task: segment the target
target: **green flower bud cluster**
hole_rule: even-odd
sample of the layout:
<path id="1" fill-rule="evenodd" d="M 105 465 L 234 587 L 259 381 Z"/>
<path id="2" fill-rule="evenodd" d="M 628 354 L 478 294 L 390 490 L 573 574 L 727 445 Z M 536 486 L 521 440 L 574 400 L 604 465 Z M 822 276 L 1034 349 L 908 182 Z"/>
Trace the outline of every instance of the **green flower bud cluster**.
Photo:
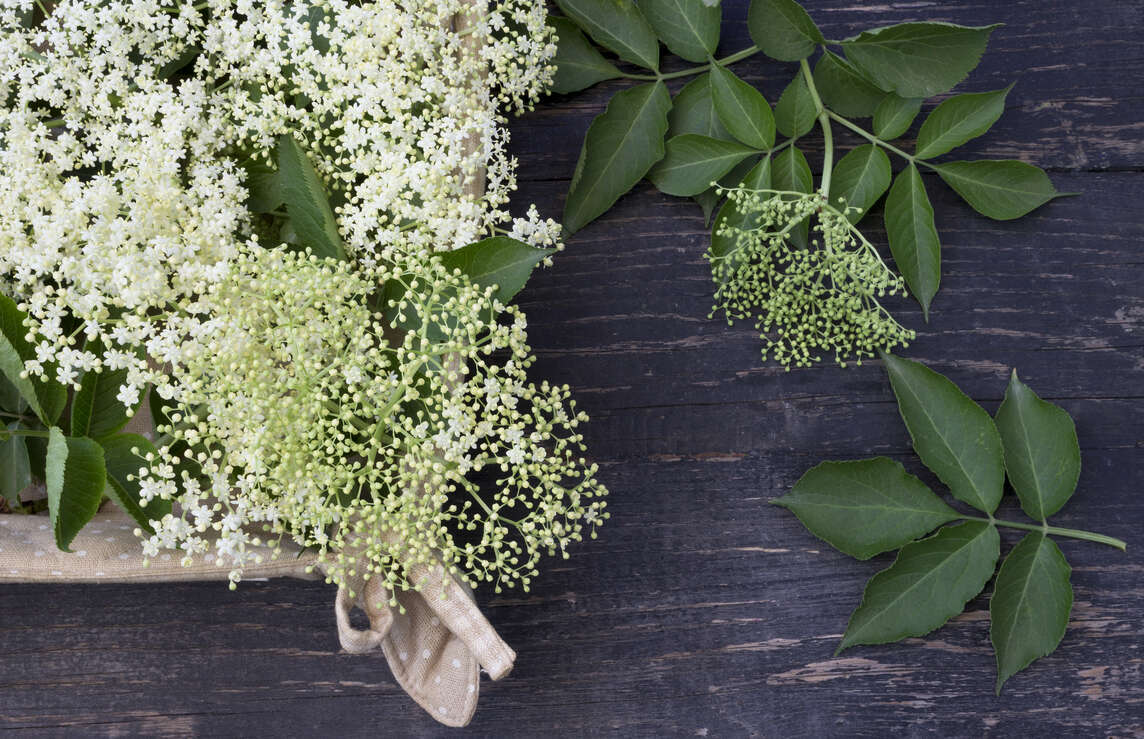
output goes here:
<path id="1" fill-rule="evenodd" d="M 721 311 L 731 325 L 737 320 L 754 319 L 764 341 L 763 357 L 775 359 L 789 370 L 792 366 L 808 366 L 830 354 L 843 367 L 848 360 L 875 356 L 878 350 L 907 344 L 915 334 L 901 326 L 877 300 L 887 295 L 905 294 L 904 281 L 887 267 L 873 246 L 848 219 L 845 209 L 831 205 L 823 195 L 773 190 L 734 189 L 726 192 L 738 218 L 728 219 L 716 229 L 716 236 L 731 247 L 717 253 L 709 249 L 707 254 L 717 286 L 712 317 Z"/>
<path id="2" fill-rule="evenodd" d="M 569 387 L 529 383 L 526 371 L 533 362 L 523 314 L 494 300 L 494 289 L 477 287 L 430 254 L 388 251 L 375 267 L 321 260 L 311 255 L 254 247 L 236 259 L 233 273 L 200 299 L 207 316 L 198 334 L 184 343 L 167 394 L 176 396 L 175 407 L 157 430 L 169 440 L 143 474 L 143 494 L 176 500 L 176 512 L 155 523 L 155 533 L 144 545 L 149 553 L 176 546 L 188 553 L 211 551 L 238 581 L 252 542 L 289 540 L 319 550 L 329 580 L 350 585 L 380 577 L 388 589 L 419 587 L 405 577 L 411 567 L 439 562 L 472 586 L 528 587 L 542 555 L 563 553 L 608 517 L 595 465 L 586 462 L 580 426 L 587 418 L 570 399 Z"/>

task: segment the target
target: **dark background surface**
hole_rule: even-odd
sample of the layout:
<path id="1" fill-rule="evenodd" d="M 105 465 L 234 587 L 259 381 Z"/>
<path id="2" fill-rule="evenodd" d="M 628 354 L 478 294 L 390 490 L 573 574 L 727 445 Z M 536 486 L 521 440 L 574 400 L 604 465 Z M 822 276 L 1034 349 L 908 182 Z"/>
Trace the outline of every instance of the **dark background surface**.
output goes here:
<path id="1" fill-rule="evenodd" d="M 1144 4 L 1119 0 L 870 4 L 838 0 L 806 3 L 828 38 L 900 21 L 1002 22 L 980 67 L 958 90 L 984 92 L 1017 81 L 1001 122 L 953 156 L 1025 159 L 1048 169 L 1057 187 L 1084 196 L 1058 200 L 1018 222 L 996 223 L 975 215 L 933 176 L 925 176 L 943 239 L 943 281 L 928 326 L 910 301 L 895 302 L 898 317 L 920 335 L 904 356 L 927 362 L 993 412 L 1013 366 L 1036 392 L 1074 414 L 1084 455 L 1079 491 L 1053 522 L 1128 539 L 1129 553 L 1070 539 L 1059 543 L 1072 564 L 1076 604 L 1059 651 L 1011 679 L 996 699 L 985 595 L 971 602 L 965 614 L 926 638 L 831 656 L 864 582 L 891 559 L 856 562 L 817 542 L 789 513 L 768 504 L 820 459 L 889 455 L 922 476 L 879 363 L 844 370 L 828 365 L 791 372 L 760 362 L 756 333 L 708 319 L 712 286 L 703 254 L 707 237 L 697 205 L 640 187 L 601 220 L 575 235 L 553 268 L 536 275 L 522 299 L 539 359 L 534 375 L 570 384 L 592 418 L 587 441 L 612 492 L 610 524 L 566 561 L 550 561 L 530 594 L 480 597 L 490 619 L 519 655 L 515 672 L 502 683 L 486 683 L 471 735 L 587 734 L 730 736 L 917 735 L 1144 736 L 1144 536 L 1144 215 Z M 0 591 L 0 728 L 46 733 L 257 735 L 447 735 L 396 687 L 381 656 L 351 656 L 338 651 L 331 588 L 318 582 L 244 583 L 235 594 L 216 584 L 3 587 Z M 621 83 L 609 83 L 576 96 L 554 99 L 512 127 L 522 182 L 520 200 L 558 217 L 584 130 Z M 735 67 L 774 101 L 796 67 L 756 57 Z M 747 46 L 744 1 L 726 0 L 722 55 Z M 1001 511 L 1020 517 L 1010 494 Z M 868 231 L 882 245 L 878 217 Z"/>

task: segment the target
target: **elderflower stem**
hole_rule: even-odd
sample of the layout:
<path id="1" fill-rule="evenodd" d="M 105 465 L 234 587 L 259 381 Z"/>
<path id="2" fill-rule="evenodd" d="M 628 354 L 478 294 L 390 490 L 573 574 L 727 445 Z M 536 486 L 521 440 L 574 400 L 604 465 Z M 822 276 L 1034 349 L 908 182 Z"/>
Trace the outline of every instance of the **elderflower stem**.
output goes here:
<path id="1" fill-rule="evenodd" d="M 709 63 L 695 67 L 664 74 L 663 73 L 652 75 L 626 73 L 622 76 L 628 79 L 637 80 L 662 81 L 684 77 L 710 71 L 713 65 L 726 66 L 748 58 L 759 52 L 761 48 L 757 45 L 753 45 L 721 59 L 714 59 Z"/>
<path id="2" fill-rule="evenodd" d="M 830 189 L 833 165 L 833 140 L 830 119 L 820 97 L 815 85 L 812 72 L 806 58 L 800 61 L 801 70 L 807 85 L 817 112 L 817 117 L 823 132 L 824 140 L 824 161 L 821 181 L 820 192 L 824 198 L 828 198 Z"/>
<path id="3" fill-rule="evenodd" d="M 829 117 L 871 142 L 880 146 L 900 156 L 910 162 L 916 164 L 921 164 L 925 166 L 932 166 L 927 163 L 881 139 L 845 118 L 829 110 L 826 112 Z"/>
<path id="4" fill-rule="evenodd" d="M 1105 544 L 1116 548 L 1122 551 L 1126 551 L 1126 542 L 1116 538 L 1092 532 L 1081 530 L 1055 527 L 1044 524 L 1038 525 L 1007 521 L 990 518 L 971 516 L 963 516 L 964 519 L 989 523 L 1003 527 L 1029 531 L 1041 532 L 1047 535 L 1054 535 Z"/>

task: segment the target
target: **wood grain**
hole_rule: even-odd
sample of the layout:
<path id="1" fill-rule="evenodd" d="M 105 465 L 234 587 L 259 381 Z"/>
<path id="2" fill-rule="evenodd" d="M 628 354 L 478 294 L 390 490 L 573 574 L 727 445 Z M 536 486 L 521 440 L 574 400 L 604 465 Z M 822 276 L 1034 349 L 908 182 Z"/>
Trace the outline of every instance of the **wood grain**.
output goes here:
<path id="1" fill-rule="evenodd" d="M 996 699 L 985 596 L 972 602 L 966 614 L 926 638 L 831 656 L 865 580 L 889 561 L 851 561 L 810 536 L 791 515 L 768 504 L 819 459 L 891 455 L 935 485 L 912 455 L 884 373 L 876 362 L 844 370 L 828 365 L 788 373 L 760 361 L 754 331 L 708 319 L 712 284 L 702 255 L 707 239 L 697 207 L 642 187 L 573 238 L 553 268 L 536 275 L 522 299 L 539 359 L 534 375 L 569 384 L 593 419 L 587 439 L 611 492 L 612 522 L 568 561 L 551 561 L 531 593 L 482 598 L 491 620 L 520 655 L 516 669 L 504 683 L 488 683 L 471 734 L 481 736 L 617 734 L 637 736 L 1144 736 L 1144 542 L 1144 255 L 1144 53 L 1144 7 L 1138 3 L 1031 1 L 885 5 L 850 1 L 806 3 L 828 37 L 901 20 L 1005 21 L 966 90 L 995 89 L 1017 79 L 1006 114 L 992 132 L 956 154 L 1019 158 L 1048 167 L 1058 188 L 1084 195 L 1054 202 L 1020 222 L 996 223 L 976 216 L 936 179 L 927 179 L 944 245 L 943 283 L 928 326 L 908 300 L 893 306 L 920 337 L 905 354 L 944 372 L 992 411 L 1001 398 L 1009 370 L 1075 416 L 1084 456 L 1079 492 L 1054 522 L 1127 538 L 1128 553 L 1072 540 L 1060 543 L 1074 568 L 1076 606 L 1062 648 L 1012 679 Z M 394 685 L 381 658 L 338 653 L 329 586 L 285 581 L 243 584 L 235 594 L 213 584 L 81 587 L 11 586 L 0 589 L 0 727 L 42 735 L 445 735 Z M 521 162 L 520 204 L 535 201 L 546 214 L 558 214 L 584 129 L 620 84 L 608 84 L 574 97 L 555 99 L 513 126 L 513 147 Z M 793 67 L 759 59 L 738 67 L 774 101 Z M 725 0 L 724 52 L 746 46 L 743 0 Z M 875 243 L 885 243 L 874 218 L 870 230 Z M 1003 512 L 1018 516 L 1010 495 Z"/>

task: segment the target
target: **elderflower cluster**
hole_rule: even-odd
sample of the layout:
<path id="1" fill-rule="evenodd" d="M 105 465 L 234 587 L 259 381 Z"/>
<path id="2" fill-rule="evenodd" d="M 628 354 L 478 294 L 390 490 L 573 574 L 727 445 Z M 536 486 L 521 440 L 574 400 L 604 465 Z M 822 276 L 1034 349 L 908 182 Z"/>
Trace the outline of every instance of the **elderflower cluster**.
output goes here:
<path id="1" fill-rule="evenodd" d="M 143 502 L 162 498 L 175 504 L 142 543 L 148 557 L 168 548 L 215 557 L 237 583 L 259 544 L 287 540 L 319 550 L 327 576 L 340 585 L 378 576 L 390 588 L 419 586 L 405 580 L 409 567 L 438 560 L 468 583 L 527 587 L 542 554 L 562 553 L 607 518 L 595 466 L 583 460 L 582 414 L 565 387 L 530 383 L 525 317 L 433 256 L 498 231 L 540 247 L 559 246 L 559 225 L 530 209 L 525 218 L 511 219 L 504 207 L 515 184 L 514 163 L 506 153 L 505 115 L 529 108 L 551 80 L 555 42 L 540 0 L 267 1 L 85 0 L 2 0 L 0 15 L 0 289 L 18 300 L 35 353 L 25 370 L 75 385 L 85 371 L 125 371 L 119 402 L 134 408 L 148 388 L 160 402 L 156 447 L 137 475 Z M 326 261 L 281 246 L 283 213 L 252 214 L 251 187 L 275 162 L 276 141 L 285 134 L 302 143 L 329 193 L 348 260 Z"/>
<path id="2" fill-rule="evenodd" d="M 390 246 L 418 252 L 457 249 L 507 224 L 540 247 L 559 238 L 556 228 L 514 221 L 504 208 L 515 185 L 514 163 L 506 153 L 505 115 L 528 108 L 552 79 L 555 44 L 540 0 L 409 0 L 293 2 L 138 0 L 59 0 L 46 16 L 37 0 L 6 0 L 0 7 L 0 280 L 30 315 L 40 344 L 32 374 L 49 373 L 68 383 L 91 367 L 131 367 L 125 398 L 135 397 L 160 377 L 136 349 L 163 363 L 186 330 L 186 308 L 205 288 L 226 277 L 239 246 L 255 235 L 270 240 L 247 209 L 248 187 L 258 168 L 274 161 L 278 137 L 287 133 L 304 143 L 336 206 L 339 229 L 351 256 L 370 265 Z"/>
<path id="3" fill-rule="evenodd" d="M 528 382 L 525 371 L 532 363 L 523 314 L 443 267 L 437 257 L 389 255 L 396 266 L 363 270 L 297 253 L 256 248 L 237 258 L 235 275 L 202 299 L 227 308 L 204 323 L 202 336 L 186 347 L 172 374 L 186 390 L 157 429 L 174 440 L 143 475 L 143 497 L 177 500 L 178 510 L 160 521 L 144 549 L 152 555 L 163 548 L 179 548 L 188 554 L 208 552 L 235 566 L 236 579 L 253 540 L 275 542 L 283 537 L 320 551 L 328 577 L 337 582 L 377 576 L 391 589 L 411 586 L 403 577 L 408 566 L 439 560 L 469 583 L 527 587 L 542 554 L 562 553 L 606 518 L 603 487 L 594 479 L 596 467 L 585 463 L 579 425 L 587 419 L 569 399 L 569 388 Z"/>
<path id="4" fill-rule="evenodd" d="M 765 343 L 763 353 L 786 366 L 808 366 L 822 358 L 820 353 L 831 353 L 842 367 L 848 358 L 874 357 L 879 350 L 907 344 L 915 334 L 901 326 L 877 300 L 882 296 L 905 293 L 904 281 L 887 267 L 871 243 L 851 224 L 842 200 L 836 208 L 822 195 L 769 190 L 733 189 L 727 195 L 737 211 L 746 216 L 738 223 L 724 223 L 717 233 L 734 244 L 725 254 L 707 253 L 716 284 L 714 313 L 722 310 L 729 322 L 753 318 Z M 805 248 L 792 243 L 796 230 L 814 221 L 813 236 Z"/>

